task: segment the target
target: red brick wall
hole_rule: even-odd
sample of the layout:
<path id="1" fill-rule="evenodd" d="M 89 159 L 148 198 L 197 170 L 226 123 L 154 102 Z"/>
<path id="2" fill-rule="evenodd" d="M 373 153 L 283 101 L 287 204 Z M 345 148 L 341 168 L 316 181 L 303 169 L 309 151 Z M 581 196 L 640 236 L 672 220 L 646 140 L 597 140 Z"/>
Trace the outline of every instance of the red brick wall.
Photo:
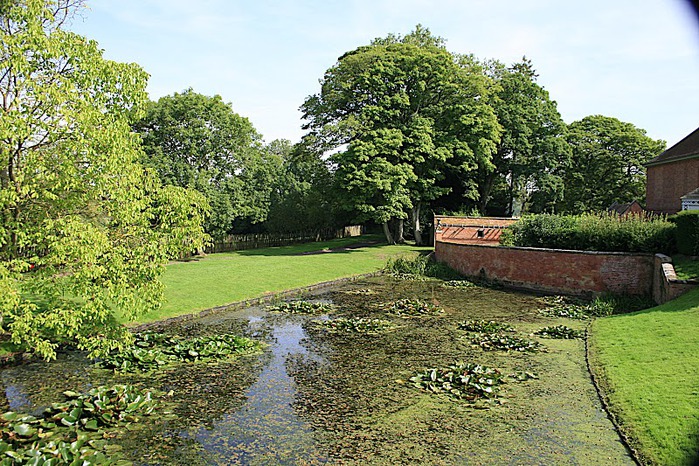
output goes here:
<path id="1" fill-rule="evenodd" d="M 435 241 L 443 241 L 457 242 L 467 244 L 475 244 L 498 245 L 501 234 L 504 228 L 515 223 L 518 219 L 506 218 L 484 217 L 461 217 L 435 216 L 434 223 L 435 227 Z M 482 231 L 482 237 L 479 237 L 478 230 Z"/>
<path id="2" fill-rule="evenodd" d="M 675 213 L 681 210 L 681 196 L 682 196 L 699 187 L 699 158 L 695 158 L 647 167 L 646 204 L 646 209 L 650 211 L 669 213 Z"/>
<path id="3" fill-rule="evenodd" d="M 470 245 L 440 241 L 435 243 L 435 254 L 438 261 L 443 262 L 466 276 L 479 276 L 500 281 L 507 285 L 542 291 L 569 294 L 597 294 L 607 292 L 622 294 L 651 296 L 652 292 L 654 268 L 654 257 L 650 254 L 609 253 L 510 247 L 491 247 L 480 245 Z"/>

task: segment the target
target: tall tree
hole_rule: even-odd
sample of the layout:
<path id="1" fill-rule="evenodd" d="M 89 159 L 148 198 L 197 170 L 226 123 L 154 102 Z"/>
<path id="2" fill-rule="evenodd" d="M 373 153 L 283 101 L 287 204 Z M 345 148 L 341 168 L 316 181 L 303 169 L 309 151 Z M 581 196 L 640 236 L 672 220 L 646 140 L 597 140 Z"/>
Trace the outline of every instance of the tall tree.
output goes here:
<path id="1" fill-rule="evenodd" d="M 507 68 L 498 61 L 487 63 L 486 72 L 492 80 L 491 104 L 502 127 L 502 136 L 492 160 L 492 167 L 486 167 L 481 173 L 479 210 L 485 215 L 489 201 L 493 198 L 494 188 L 503 187 L 500 193 L 506 197 L 500 201 L 504 208 L 504 214 L 511 215 L 520 209 L 537 211 L 552 210 L 561 201 L 563 193 L 563 170 L 568 164 L 570 153 L 565 137 L 566 126 L 557 109 L 556 102 L 550 99 L 548 92 L 536 82 L 537 75 L 530 61 L 524 57 L 522 61 Z"/>
<path id="2" fill-rule="evenodd" d="M 158 277 L 166 260 L 202 246 L 205 237 L 201 225 L 205 200 L 194 192 L 160 185 L 155 175 L 137 164 L 141 155 L 138 137 L 130 132 L 130 115 L 138 114 L 145 101 L 146 74 L 136 65 L 106 61 L 96 43 L 64 29 L 64 24 L 82 3 L 77 0 L 26 0 L 3 2 L 0 11 L 0 283 L 1 332 L 16 342 L 46 358 L 53 358 L 58 341 L 70 342 L 95 354 L 121 346 L 130 334 L 116 322 L 115 315 L 135 316 L 159 307 L 163 289 Z"/>
<path id="3" fill-rule="evenodd" d="M 572 161 L 565 175 L 565 195 L 562 208 L 567 212 L 576 213 L 605 210 L 614 202 L 645 201 L 645 163 L 662 152 L 667 144 L 662 140 L 654 140 L 646 135 L 646 131 L 612 117 L 593 115 L 572 123 L 569 127 L 568 141 L 572 149 Z"/>
<path id="4" fill-rule="evenodd" d="M 389 36 L 345 54 L 326 72 L 320 93 L 308 98 L 302 107 L 308 128 L 331 149 L 340 149 L 333 157 L 337 169 L 335 175 L 337 184 L 345 193 L 346 208 L 358 211 L 360 220 L 372 220 L 383 225 L 389 242 L 401 241 L 400 227 L 395 238 L 389 227 L 391 221 L 400 226 L 410 211 L 417 242 L 421 241 L 420 208 L 448 192 L 449 188 L 440 184 L 449 160 L 456 160 L 465 173 L 473 171 L 481 158 L 489 158 L 498 137 L 497 123 L 491 110 L 481 98 L 484 91 L 484 76 L 466 73 L 456 63 L 439 38 L 435 38 L 425 29 L 419 26 L 406 37 Z"/>
<path id="5" fill-rule="evenodd" d="M 220 239 L 242 227 L 264 221 L 267 216 L 275 163 L 267 159 L 260 136 L 256 131 L 250 121 L 234 112 L 230 104 L 225 104 L 220 96 L 209 97 L 189 90 L 164 97 L 148 105 L 145 116 L 134 124 L 134 129 L 141 134 L 146 155 L 144 162 L 155 169 L 164 183 L 195 189 L 204 194 L 211 206 L 211 213 L 206 224 L 206 231 L 216 239 Z"/>
<path id="6" fill-rule="evenodd" d="M 280 157 L 280 170 L 275 178 L 269 214 L 265 226 L 268 231 L 277 232 L 289 232 L 310 231 L 339 226 L 337 222 L 334 193 L 332 184 L 333 178 L 328 164 L 315 149 L 311 141 L 307 138 L 295 145 L 286 140 L 276 140 L 268 145 L 267 149 Z"/>

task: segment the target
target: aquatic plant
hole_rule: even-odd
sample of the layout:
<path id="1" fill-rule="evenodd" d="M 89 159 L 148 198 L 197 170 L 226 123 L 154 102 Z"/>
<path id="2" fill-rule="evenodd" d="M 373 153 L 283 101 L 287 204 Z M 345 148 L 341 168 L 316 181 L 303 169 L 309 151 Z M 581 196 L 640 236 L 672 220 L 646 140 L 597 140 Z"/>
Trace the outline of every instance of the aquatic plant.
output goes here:
<path id="1" fill-rule="evenodd" d="M 314 321 L 315 324 L 328 330 L 334 332 L 376 333 L 394 328 L 395 326 L 393 323 L 387 320 L 364 318 L 340 318 L 336 319 L 323 321 Z"/>
<path id="2" fill-rule="evenodd" d="M 589 304 L 579 299 L 565 296 L 548 296 L 541 299 L 547 307 L 538 310 L 542 315 L 550 317 L 558 317 L 582 320 L 589 318 Z"/>
<path id="3" fill-rule="evenodd" d="M 479 333 L 471 336 L 471 343 L 487 351 L 497 350 L 504 351 L 531 352 L 538 351 L 541 345 L 537 342 L 524 339 L 514 336 L 498 333 Z"/>
<path id="4" fill-rule="evenodd" d="M 419 317 L 424 316 L 431 316 L 440 314 L 444 312 L 444 310 L 436 305 L 425 302 L 418 299 L 402 299 L 393 302 L 378 304 L 379 308 L 397 316 Z"/>
<path id="5" fill-rule="evenodd" d="M 560 339 L 579 339 L 584 338 L 586 332 L 579 330 L 575 330 L 563 325 L 558 325 L 560 326 L 545 327 L 535 332 L 534 333 L 545 338 Z"/>
<path id="6" fill-rule="evenodd" d="M 468 280 L 462 279 L 458 279 L 456 280 L 449 280 L 442 283 L 442 286 L 446 287 L 455 288 L 472 288 L 477 286 L 476 284 Z"/>
<path id="7" fill-rule="evenodd" d="M 14 412 L 8 412 L 0 416 L 0 452 L 3 456 L 0 465 L 109 465 L 124 466 L 132 463 L 125 460 L 119 451 L 120 447 L 108 443 L 105 439 L 112 435 L 106 433 L 105 429 L 116 427 L 123 427 L 140 420 L 141 416 L 153 414 L 157 404 L 149 391 L 143 392 L 130 385 L 117 385 L 110 387 L 101 386 L 92 389 L 84 395 L 69 391 L 64 392 L 65 401 L 51 404 L 44 412 L 42 418 Z"/>
<path id="8" fill-rule="evenodd" d="M 483 320 L 470 320 L 466 321 L 458 322 L 457 329 L 473 332 L 492 333 L 510 331 L 514 331 L 514 328 L 509 325 L 510 324 L 500 322 Z"/>
<path id="9" fill-rule="evenodd" d="M 453 398 L 475 402 L 482 399 L 495 399 L 498 388 L 503 382 L 503 375 L 496 369 L 476 364 L 457 363 L 444 368 L 431 368 L 410 378 L 415 387 L 436 394 L 445 394 Z"/>
<path id="10" fill-rule="evenodd" d="M 290 314 L 319 314 L 328 313 L 334 310 L 334 306 L 332 304 L 320 302 L 315 302 L 300 300 L 285 302 L 280 304 L 268 306 L 265 310 L 273 312 L 280 312 Z"/>
<path id="11" fill-rule="evenodd" d="M 214 359 L 224 359 L 254 352 L 260 349 L 260 343 L 245 337 L 227 334 L 200 337 L 188 339 L 178 336 L 147 332 L 135 335 L 134 345 L 120 352 L 111 353 L 98 361 L 99 365 L 105 368 L 114 369 L 122 372 L 149 371 L 159 369 L 172 364 Z"/>

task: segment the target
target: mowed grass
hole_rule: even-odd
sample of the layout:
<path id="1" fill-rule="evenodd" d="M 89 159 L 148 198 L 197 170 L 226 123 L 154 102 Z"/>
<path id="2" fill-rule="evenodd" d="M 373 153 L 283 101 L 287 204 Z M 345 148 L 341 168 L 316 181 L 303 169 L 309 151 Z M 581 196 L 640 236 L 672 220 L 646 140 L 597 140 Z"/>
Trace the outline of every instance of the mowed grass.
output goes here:
<path id="1" fill-rule="evenodd" d="M 390 246 L 381 242 L 383 237 L 374 235 L 365 236 L 288 246 L 213 254 L 196 259 L 168 264 L 162 278 L 165 288 L 165 302 L 160 310 L 140 317 L 136 323 L 150 322 L 241 301 L 260 297 L 264 295 L 346 277 L 379 271 L 385 264 L 388 258 L 400 255 L 430 251 L 432 247 L 416 247 L 412 245 L 398 245 Z M 330 252 L 319 251 L 349 247 L 352 249 Z M 378 243 L 355 248 L 356 244 Z"/>
<path id="2" fill-rule="evenodd" d="M 592 323 L 590 335 L 590 362 L 600 377 L 613 413 L 617 416 L 623 431 L 628 434 L 633 447 L 638 451 L 644 463 L 663 465 L 694 465 L 699 459 L 699 288 L 663 305 L 641 312 L 598 319 Z"/>
<path id="3" fill-rule="evenodd" d="M 690 257 L 678 255 L 672 258 L 675 271 L 678 279 L 685 280 L 694 279 L 699 281 L 699 259 L 693 259 Z"/>

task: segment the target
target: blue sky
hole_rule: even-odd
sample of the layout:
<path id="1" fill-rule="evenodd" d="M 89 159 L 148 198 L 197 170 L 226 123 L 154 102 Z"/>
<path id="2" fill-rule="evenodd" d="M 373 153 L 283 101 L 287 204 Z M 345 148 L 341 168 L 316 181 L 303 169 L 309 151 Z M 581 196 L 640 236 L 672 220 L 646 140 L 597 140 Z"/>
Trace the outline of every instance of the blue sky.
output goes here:
<path id="1" fill-rule="evenodd" d="M 307 96 L 319 92 L 319 80 L 343 53 L 390 33 L 407 34 L 419 23 L 447 40 L 447 48 L 454 53 L 473 53 L 476 57 L 497 59 L 510 65 L 526 54 L 539 73 L 539 81 L 557 102 L 560 113 L 567 123 L 595 114 L 611 116 L 643 128 L 655 139 L 665 139 L 671 146 L 699 126 L 699 21 L 684 0 L 413 0 L 88 0 L 88 7 L 72 25 L 73 30 L 97 41 L 108 59 L 138 63 L 151 75 L 148 90 L 152 100 L 190 87 L 206 95 L 220 94 L 242 116 L 248 117 L 267 142 L 280 137 L 296 142 L 302 135 L 299 107 Z"/>

